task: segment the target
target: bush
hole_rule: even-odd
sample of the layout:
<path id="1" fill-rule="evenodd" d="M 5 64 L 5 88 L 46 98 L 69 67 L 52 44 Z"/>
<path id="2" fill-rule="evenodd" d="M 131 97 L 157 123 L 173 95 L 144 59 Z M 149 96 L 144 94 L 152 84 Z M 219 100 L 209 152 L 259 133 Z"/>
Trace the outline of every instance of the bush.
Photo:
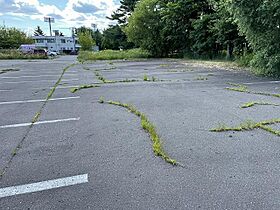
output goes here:
<path id="1" fill-rule="evenodd" d="M 250 67 L 251 63 L 252 59 L 253 61 L 254 54 L 252 53 L 248 53 L 248 54 L 241 56 L 236 59 L 236 61 L 239 66 L 246 67 Z"/>
<path id="2" fill-rule="evenodd" d="M 139 49 L 133 49 L 129 50 L 120 51 L 114 50 L 106 50 L 98 52 L 82 51 L 79 53 L 78 58 L 79 61 L 94 60 L 109 60 L 128 59 L 142 58 L 146 58 L 150 57 L 150 54 L 146 51 Z"/>
<path id="3" fill-rule="evenodd" d="M 35 54 L 24 54 L 17 50 L 1 50 L 0 53 L 0 60 L 11 59 L 47 59 L 49 58 L 45 55 Z"/>

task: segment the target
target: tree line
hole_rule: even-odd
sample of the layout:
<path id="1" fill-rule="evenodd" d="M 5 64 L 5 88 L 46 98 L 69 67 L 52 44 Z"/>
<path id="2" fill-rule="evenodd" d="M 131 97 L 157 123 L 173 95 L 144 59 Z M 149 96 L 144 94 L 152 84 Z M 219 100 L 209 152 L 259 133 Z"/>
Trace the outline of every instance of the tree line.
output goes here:
<path id="1" fill-rule="evenodd" d="M 186 55 L 193 57 L 214 58 L 225 56 L 228 58 L 241 58 L 248 64 L 254 67 L 258 73 L 269 75 L 280 75 L 280 1 L 276 0 L 203 0 L 198 1 L 194 0 L 123 0 L 119 9 L 112 14 L 111 19 L 116 20 L 128 38 L 128 41 L 134 43 L 135 46 L 148 50 L 155 57 L 181 56 Z"/>

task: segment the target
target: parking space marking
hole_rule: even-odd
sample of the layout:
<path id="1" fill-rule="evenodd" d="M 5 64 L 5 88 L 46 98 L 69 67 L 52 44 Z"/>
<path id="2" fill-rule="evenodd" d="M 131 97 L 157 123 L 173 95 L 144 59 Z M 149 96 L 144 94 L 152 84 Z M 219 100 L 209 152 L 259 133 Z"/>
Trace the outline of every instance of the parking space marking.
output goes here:
<path id="1" fill-rule="evenodd" d="M 81 119 L 79 118 L 69 118 L 65 119 L 59 119 L 55 120 L 41 121 L 33 123 L 33 126 L 34 125 L 47 124 L 55 123 L 64 122 L 74 121 L 78 121 Z M 30 126 L 32 125 L 32 123 L 19 123 L 21 124 L 16 124 L 6 125 L 0 126 L 0 129 L 9 128 L 25 127 Z"/>
<path id="2" fill-rule="evenodd" d="M 9 92 L 14 90 L 0 90 L 0 92 Z"/>
<path id="3" fill-rule="evenodd" d="M 32 100 L 18 101 L 12 101 L 0 102 L 0 105 L 4 105 L 17 104 L 29 103 L 44 102 L 47 100 L 45 99 L 40 99 L 36 100 Z M 77 96 L 76 97 L 72 97 L 56 98 L 52 98 L 48 100 L 50 101 L 57 101 L 64 100 L 79 99 L 80 97 L 81 96 Z"/>
<path id="4" fill-rule="evenodd" d="M 247 83 L 243 83 L 244 85 L 248 85 L 261 84 L 275 84 L 280 83 L 280 81 L 268 81 L 264 82 L 257 82 Z"/>
<path id="5" fill-rule="evenodd" d="M 51 76 L 55 77 L 59 77 L 61 75 L 33 75 L 27 76 L 29 75 L 23 75 L 25 76 L 11 77 L 0 77 L 0 79 L 13 79 L 28 78 L 33 78 L 48 77 L 53 77 Z M 67 76 L 77 76 L 77 74 L 67 74 Z"/>
<path id="6" fill-rule="evenodd" d="M 54 82 L 56 81 L 48 80 L 34 80 L 36 81 L 32 80 L 34 81 L 19 81 L 5 82 L 1 82 L 0 84 L 11 84 L 26 83 L 41 82 Z M 62 82 L 77 81 L 80 79 L 69 79 L 67 80 L 62 80 Z"/>
<path id="7" fill-rule="evenodd" d="M 0 198 L 8 197 L 17 195 L 26 194 L 30 193 L 43 191 L 53 189 L 81 184 L 88 183 L 88 174 L 83 174 L 81 175 L 73 176 L 51 180 L 28 184 L 16 186 L 8 187 L 0 189 Z"/>

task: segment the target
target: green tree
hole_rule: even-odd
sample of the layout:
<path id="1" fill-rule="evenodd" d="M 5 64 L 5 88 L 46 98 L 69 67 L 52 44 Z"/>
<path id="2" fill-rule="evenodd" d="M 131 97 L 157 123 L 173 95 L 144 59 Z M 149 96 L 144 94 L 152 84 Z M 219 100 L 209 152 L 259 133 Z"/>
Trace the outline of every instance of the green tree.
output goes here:
<path id="1" fill-rule="evenodd" d="M 133 43 L 127 41 L 127 37 L 125 33 L 123 32 L 121 27 L 118 25 L 114 25 L 116 26 L 111 26 L 103 32 L 102 47 L 104 49 L 108 49 L 119 50 L 120 48 L 125 49 L 129 49 L 133 47 L 134 46 Z"/>
<path id="2" fill-rule="evenodd" d="M 268 75 L 280 75 L 280 2 L 275 0 L 267 1 L 269 0 L 230 0 L 229 3 L 231 7 L 231 11 L 235 18 L 238 24 L 240 30 L 246 37 L 255 54 L 253 59 L 251 63 L 258 71 L 260 73 Z"/>
<path id="3" fill-rule="evenodd" d="M 38 25 L 34 31 L 34 36 L 45 36 L 44 32 L 41 30 L 40 25 L 39 27 Z"/>
<path id="4" fill-rule="evenodd" d="M 78 35 L 79 43 L 81 46 L 81 50 L 86 51 L 92 51 L 92 47 L 93 47 L 95 43 L 92 37 L 92 34 L 88 31 L 84 31 L 86 32 L 79 32 Z"/>
<path id="5" fill-rule="evenodd" d="M 103 36 L 101 32 L 97 29 L 94 33 L 93 35 L 93 39 L 95 40 L 97 46 L 101 49 L 102 49 L 102 42 Z"/>
<path id="6" fill-rule="evenodd" d="M 128 41 L 132 42 L 144 49 L 149 51 L 153 56 L 159 57 L 166 56 L 168 49 L 164 47 L 165 45 L 161 35 L 161 32 L 164 27 L 161 20 L 160 7 L 159 0 L 143 0 L 137 3 L 134 11 L 128 20 L 128 24 L 125 28 L 125 32 L 128 37 Z"/>
<path id="7" fill-rule="evenodd" d="M 14 49 L 19 48 L 20 45 L 25 44 L 30 44 L 35 42 L 23 32 L 15 28 L 12 28 L 0 27 L 0 49 Z"/>
<path id="8" fill-rule="evenodd" d="M 162 0 L 161 11 L 163 28 L 162 35 L 167 46 L 165 46 L 169 49 L 169 53 L 187 51 L 189 52 L 194 49 L 192 48 L 193 40 L 191 40 L 192 31 L 194 31 L 194 26 L 197 30 L 201 29 L 201 26 L 197 26 L 200 24 L 193 24 L 194 21 L 201 18 L 201 15 L 207 13 L 208 7 L 208 2 L 205 0 L 198 1 L 188 0 L 166 1 Z"/>
<path id="9" fill-rule="evenodd" d="M 108 17 L 108 19 L 115 20 L 117 20 L 119 24 L 126 24 L 128 16 L 132 15 L 131 14 L 134 10 L 135 6 L 138 1 L 139 0 L 124 0 L 120 1 L 120 7 L 110 16 L 112 17 Z"/>
<path id="10" fill-rule="evenodd" d="M 91 28 L 88 28 L 84 26 L 82 26 L 78 28 L 73 29 L 75 30 L 74 33 L 77 37 L 80 33 L 87 33 L 91 35 L 93 37 L 94 32 L 93 31 Z"/>

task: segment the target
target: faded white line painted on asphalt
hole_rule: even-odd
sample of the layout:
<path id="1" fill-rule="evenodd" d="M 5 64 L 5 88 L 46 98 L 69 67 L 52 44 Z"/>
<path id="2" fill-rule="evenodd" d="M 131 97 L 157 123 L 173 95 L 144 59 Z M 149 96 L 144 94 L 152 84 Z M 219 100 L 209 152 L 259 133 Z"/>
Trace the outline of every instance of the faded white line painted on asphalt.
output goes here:
<path id="1" fill-rule="evenodd" d="M 26 83 L 41 82 L 54 82 L 56 81 L 48 80 L 37 80 L 33 81 L 18 81 L 8 82 L 4 82 L 0 83 L 1 84 L 11 84 Z M 80 80 L 78 79 L 70 79 L 66 80 L 62 80 L 62 82 L 75 81 Z"/>
<path id="2" fill-rule="evenodd" d="M 40 99 L 36 100 L 32 100 L 18 101 L 14 101 L 0 102 L 0 105 L 4 105 L 17 104 L 29 103 L 44 102 L 47 100 L 45 99 Z M 56 101 L 65 100 L 78 99 L 81 97 L 79 96 L 75 97 L 71 97 L 59 98 L 54 98 L 48 100 L 50 101 Z"/>
<path id="3" fill-rule="evenodd" d="M 69 177 L 45 181 L 30 184 L 8 187 L 0 189 L 0 198 L 8 197 L 18 195 L 30 193 L 43 191 L 53 189 L 81 184 L 88 183 L 88 174 L 84 174 L 80 175 Z"/>
<path id="4" fill-rule="evenodd" d="M 9 92 L 14 90 L 0 90 L 0 92 Z"/>
<path id="5" fill-rule="evenodd" d="M 70 118 L 66 119 L 61 119 L 53 120 L 45 121 L 41 121 L 34 123 L 34 125 L 47 124 L 55 123 L 64 122 L 74 121 L 78 121 L 81 119 L 79 118 Z M 29 126 L 33 123 L 22 123 L 18 124 L 4 125 L 0 126 L 0 129 L 8 128 L 12 128 L 23 127 Z"/>
<path id="6" fill-rule="evenodd" d="M 263 81 L 265 82 L 258 82 L 244 83 L 242 84 L 248 85 L 261 84 L 275 84 L 280 83 L 280 81 L 265 81 L 267 82 Z"/>
<path id="7" fill-rule="evenodd" d="M 33 76 L 35 75 L 27 75 L 25 76 L 11 77 L 0 77 L 2 79 L 13 79 L 28 78 L 33 78 L 48 77 L 58 77 L 61 75 L 39 75 Z M 67 74 L 67 76 L 77 76 L 77 74 Z"/>

